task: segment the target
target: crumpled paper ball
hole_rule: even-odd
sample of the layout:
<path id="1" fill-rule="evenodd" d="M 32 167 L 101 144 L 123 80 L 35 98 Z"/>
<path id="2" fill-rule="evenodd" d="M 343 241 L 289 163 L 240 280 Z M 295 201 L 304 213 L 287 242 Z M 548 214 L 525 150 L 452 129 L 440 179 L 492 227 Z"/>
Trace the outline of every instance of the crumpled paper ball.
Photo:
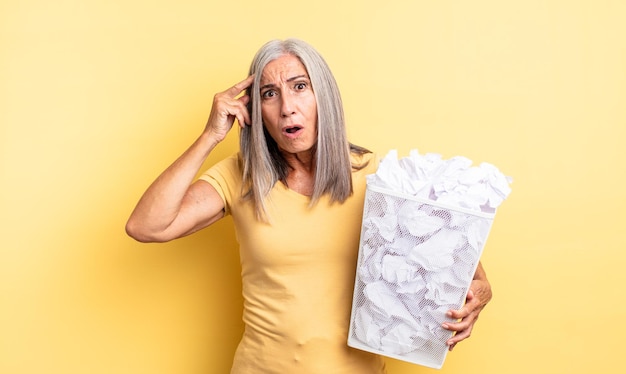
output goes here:
<path id="1" fill-rule="evenodd" d="M 397 150 L 391 150 L 381 161 L 377 172 L 366 177 L 369 184 L 407 195 L 439 202 L 439 203 L 477 211 L 493 213 L 498 206 L 507 198 L 511 191 L 510 184 L 513 178 L 503 175 L 495 165 L 484 162 L 476 166 L 472 166 L 472 161 L 464 157 L 460 156 L 444 159 L 438 154 L 430 153 L 423 155 L 416 150 L 411 150 L 409 156 L 399 159 Z"/>

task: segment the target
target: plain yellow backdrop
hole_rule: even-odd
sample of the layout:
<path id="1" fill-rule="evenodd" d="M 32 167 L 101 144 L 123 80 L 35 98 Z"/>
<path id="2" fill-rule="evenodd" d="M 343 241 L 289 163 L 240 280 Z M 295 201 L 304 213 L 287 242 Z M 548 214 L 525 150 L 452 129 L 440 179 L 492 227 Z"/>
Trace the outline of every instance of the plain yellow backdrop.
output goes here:
<path id="1" fill-rule="evenodd" d="M 213 95 L 244 78 L 253 54 L 267 40 L 294 36 L 309 41 L 326 57 L 342 90 L 351 141 L 383 153 L 397 148 L 402 156 L 412 149 L 492 163 L 514 178 L 513 191 L 498 212 L 482 259 L 493 287 L 494 299 L 483 312 L 472 337 L 449 354 L 440 373 L 617 373 L 626 371 L 623 355 L 625 262 L 626 160 L 626 2 L 618 0 L 436 1 L 316 1 L 86 0 L 4 0 L 0 5 L 0 221 L 0 373 L 180 374 L 227 373 L 242 329 L 239 266 L 231 222 L 228 218 L 191 237 L 160 245 L 135 243 L 123 233 L 125 220 L 145 187 L 197 137 L 207 119 Z M 237 132 L 233 132 L 206 162 L 207 166 L 237 150 Z M 390 374 L 431 373 L 435 370 L 389 359 Z"/>

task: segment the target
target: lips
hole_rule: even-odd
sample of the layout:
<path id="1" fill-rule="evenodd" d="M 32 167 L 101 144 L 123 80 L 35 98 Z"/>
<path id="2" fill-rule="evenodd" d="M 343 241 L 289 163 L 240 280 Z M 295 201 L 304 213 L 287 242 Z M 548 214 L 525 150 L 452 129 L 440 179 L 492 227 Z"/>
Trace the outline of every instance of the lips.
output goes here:
<path id="1" fill-rule="evenodd" d="M 283 128 L 283 132 L 286 136 L 291 137 L 293 137 L 297 135 L 303 128 L 302 126 L 298 125 L 289 125 L 291 126 L 286 126 Z"/>

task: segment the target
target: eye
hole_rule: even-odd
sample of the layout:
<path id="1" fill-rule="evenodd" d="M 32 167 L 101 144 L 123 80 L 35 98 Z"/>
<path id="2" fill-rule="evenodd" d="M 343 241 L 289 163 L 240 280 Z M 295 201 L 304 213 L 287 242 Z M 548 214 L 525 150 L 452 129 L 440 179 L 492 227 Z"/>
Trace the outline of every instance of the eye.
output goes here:
<path id="1" fill-rule="evenodd" d="M 294 87 L 297 90 L 302 90 L 306 89 L 307 85 L 305 82 L 298 82 L 300 83 L 296 83 Z"/>
<path id="2" fill-rule="evenodd" d="M 262 98 L 264 99 L 268 99 L 273 97 L 277 94 L 275 90 L 271 89 L 269 90 L 267 90 L 261 93 Z"/>

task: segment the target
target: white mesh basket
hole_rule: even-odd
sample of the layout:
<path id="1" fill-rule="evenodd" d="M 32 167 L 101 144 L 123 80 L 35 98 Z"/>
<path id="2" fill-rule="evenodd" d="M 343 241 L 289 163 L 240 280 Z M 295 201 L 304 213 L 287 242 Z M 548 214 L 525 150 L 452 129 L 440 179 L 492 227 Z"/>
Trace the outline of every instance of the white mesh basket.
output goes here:
<path id="1" fill-rule="evenodd" d="M 448 349 L 446 342 L 453 333 L 440 327 L 444 321 L 455 322 L 444 315 L 448 310 L 462 308 L 492 223 L 494 214 L 485 213 L 442 206 L 433 201 L 404 196 L 375 186 L 368 185 L 366 195 L 348 342 L 349 346 L 421 365 L 439 369 L 443 365 Z"/>

